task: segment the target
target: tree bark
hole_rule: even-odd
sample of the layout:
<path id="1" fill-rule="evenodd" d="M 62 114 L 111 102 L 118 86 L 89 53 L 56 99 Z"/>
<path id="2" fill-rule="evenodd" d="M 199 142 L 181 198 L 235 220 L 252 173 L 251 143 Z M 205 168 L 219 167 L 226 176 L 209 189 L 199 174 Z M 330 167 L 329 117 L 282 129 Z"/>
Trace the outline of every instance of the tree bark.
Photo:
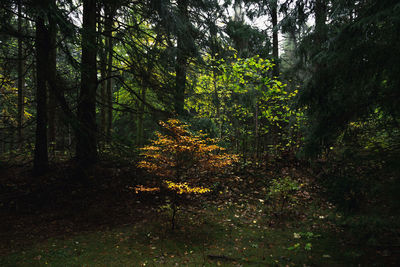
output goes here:
<path id="1" fill-rule="evenodd" d="M 106 78 L 107 80 L 106 71 L 107 53 L 106 53 L 102 43 L 101 43 L 99 56 L 100 58 L 100 75 L 102 80 L 101 84 L 100 101 L 101 105 L 100 110 L 100 135 L 102 143 L 104 143 L 106 134 L 106 114 L 107 110 L 106 106 L 108 102 L 106 96 L 106 83 L 107 85 Z"/>
<path id="2" fill-rule="evenodd" d="M 254 157 L 257 161 L 259 154 L 259 117 L 258 119 L 259 113 L 259 109 L 258 98 L 256 95 L 255 100 L 255 104 L 254 102 L 255 109 L 254 124 L 255 122 L 254 129 L 254 133 L 255 131 L 254 138 Z"/>
<path id="3" fill-rule="evenodd" d="M 83 167 L 93 165 L 97 160 L 97 149 L 96 126 L 96 95 L 97 79 L 96 56 L 96 50 L 97 46 L 96 41 L 96 0 L 83 0 L 83 13 L 82 36 L 82 51 L 81 74 L 81 86 L 78 104 L 78 118 L 80 126 L 76 133 L 77 141 L 76 154 L 78 162 L 78 165 Z"/>
<path id="4" fill-rule="evenodd" d="M 106 100 L 107 72 L 106 68 L 107 66 L 107 50 L 106 52 L 107 37 L 99 36 L 98 40 L 98 44 L 100 63 L 100 75 L 101 79 L 100 90 L 100 97 L 99 101 L 100 105 L 100 123 L 99 138 L 100 136 L 99 144 L 101 148 L 104 148 L 106 133 L 106 112 L 107 112 L 106 108 L 107 98 Z M 105 31 L 105 20 L 101 20 L 100 10 L 98 10 L 99 14 L 98 15 L 98 26 L 99 32 Z"/>
<path id="5" fill-rule="evenodd" d="M 314 9 L 315 15 L 315 38 L 314 36 L 315 44 L 313 57 L 314 56 L 322 49 L 322 46 L 326 39 L 326 27 L 327 11 L 326 0 L 316 0 Z M 320 71 L 324 66 L 324 64 L 322 64 L 317 59 L 314 64 L 314 69 L 315 73 L 320 73 Z"/>
<path id="6" fill-rule="evenodd" d="M 107 36 L 106 40 L 107 46 L 106 50 L 107 58 L 107 70 L 106 77 L 107 75 L 106 88 L 106 139 L 107 143 L 111 143 L 112 119 L 112 107 L 113 103 L 112 98 L 112 72 L 113 50 L 113 41 L 112 32 L 113 26 L 112 26 L 115 9 L 114 4 L 110 3 L 105 7 L 105 31 Z"/>
<path id="7" fill-rule="evenodd" d="M 57 46 L 56 42 L 57 30 L 55 22 L 51 15 L 49 13 L 49 33 L 50 47 L 48 67 L 48 75 L 50 80 L 49 85 L 49 89 L 51 85 L 56 86 L 56 72 L 57 74 L 56 65 Z M 57 100 L 55 91 L 58 88 L 52 88 L 49 90 L 48 105 L 48 138 L 50 146 L 50 151 L 54 153 L 56 144 L 56 127 L 57 105 Z M 51 4 L 55 6 L 55 0 L 51 0 Z"/>
<path id="8" fill-rule="evenodd" d="M 321 46 L 325 38 L 326 19 L 327 15 L 327 8 L 326 1 L 324 0 L 316 0 L 314 9 L 315 15 L 315 35 L 316 45 Z"/>
<path id="9" fill-rule="evenodd" d="M 18 0 L 17 4 L 18 8 L 18 35 L 19 33 L 18 40 L 18 64 L 17 68 L 18 76 L 18 101 L 17 106 L 18 112 L 17 125 L 18 144 L 19 148 L 22 148 L 23 140 L 23 130 L 24 108 L 24 82 L 25 84 L 24 75 L 24 57 L 23 52 L 22 29 L 22 7 L 21 0 Z"/>
<path id="10" fill-rule="evenodd" d="M 187 34 L 188 20 L 188 0 L 177 0 L 178 5 L 179 15 L 182 22 L 181 25 L 178 25 L 177 38 L 177 55 L 175 71 L 176 71 L 176 77 L 175 100 L 175 111 L 178 116 L 184 115 L 184 109 L 185 89 L 186 85 L 187 65 L 187 48 L 185 45 L 184 38 L 189 38 L 184 36 Z"/>
<path id="11" fill-rule="evenodd" d="M 144 141 L 144 129 L 143 125 L 144 117 L 145 106 L 146 96 L 146 88 L 144 84 L 143 87 L 141 89 L 141 100 L 139 106 L 139 111 L 137 119 L 137 144 L 140 148 L 143 145 Z"/>
<path id="12" fill-rule="evenodd" d="M 42 16 L 38 16 L 36 19 L 36 38 L 35 42 L 36 48 L 36 74 L 37 78 L 36 99 L 37 106 L 36 125 L 35 150 L 34 151 L 34 173 L 38 175 L 44 174 L 47 170 L 48 166 L 47 134 L 47 98 L 46 77 L 48 68 L 49 46 L 48 33 Z"/>
<path id="13" fill-rule="evenodd" d="M 277 0 L 270 2 L 270 11 L 272 26 L 273 27 L 272 32 L 273 45 L 272 50 L 273 48 L 272 54 L 274 61 L 275 65 L 273 69 L 273 76 L 274 76 L 278 77 L 279 75 L 280 70 L 279 65 L 279 50 L 278 29 L 278 2 Z"/>

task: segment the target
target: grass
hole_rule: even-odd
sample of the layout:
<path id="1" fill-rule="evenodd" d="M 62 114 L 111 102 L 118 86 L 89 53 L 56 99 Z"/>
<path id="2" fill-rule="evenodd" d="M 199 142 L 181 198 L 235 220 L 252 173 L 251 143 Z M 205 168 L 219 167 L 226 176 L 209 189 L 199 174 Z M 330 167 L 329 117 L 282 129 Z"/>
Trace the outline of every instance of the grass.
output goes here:
<path id="1" fill-rule="evenodd" d="M 208 201 L 201 202 L 179 211 L 176 220 L 178 228 L 171 232 L 171 211 L 162 194 L 152 193 L 135 194 L 124 181 L 105 184 L 104 190 L 95 190 L 89 195 L 86 191 L 67 194 L 63 187 L 52 195 L 62 200 L 45 209 L 22 209 L 16 213 L 12 208 L 3 211 L 0 226 L 5 226 L 0 233 L 0 266 L 258 266 L 396 266 L 397 261 L 396 248 L 364 246 L 360 244 L 354 244 L 348 236 L 349 229 L 339 223 L 338 215 L 333 207 L 312 193 L 312 188 L 301 187 L 295 207 L 286 207 L 284 214 L 275 214 L 265 200 L 267 189 L 264 178 L 255 180 L 246 176 L 242 179 L 235 177 L 223 187 L 222 191 L 212 193 Z M 102 170 L 103 176 L 108 178 L 107 170 Z M 124 176 L 132 172 L 124 171 Z M 85 203 L 79 208 L 79 203 Z"/>
<path id="2" fill-rule="evenodd" d="M 63 238 L 52 238 L 28 248 L 7 255 L 1 258 L 0 266 L 161 266 L 343 266 L 349 266 L 354 259 L 354 255 L 345 255 L 335 235 L 329 230 L 324 230 L 320 226 L 326 223 L 320 218 L 312 218 L 302 221 L 291 220 L 274 227 L 269 225 L 272 220 L 264 213 L 262 204 L 243 204 L 228 203 L 228 204 L 206 207 L 202 210 L 188 211 L 179 211 L 177 220 L 179 228 L 171 232 L 169 222 L 169 210 L 158 210 L 150 217 L 138 223 L 107 230 L 81 233 Z"/>

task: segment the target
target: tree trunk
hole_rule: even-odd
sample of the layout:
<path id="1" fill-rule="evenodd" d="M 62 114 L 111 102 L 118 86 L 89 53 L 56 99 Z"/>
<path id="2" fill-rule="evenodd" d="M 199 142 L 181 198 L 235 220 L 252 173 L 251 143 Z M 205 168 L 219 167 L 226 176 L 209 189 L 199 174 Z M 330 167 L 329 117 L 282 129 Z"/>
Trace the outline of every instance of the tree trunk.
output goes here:
<path id="1" fill-rule="evenodd" d="M 254 145 L 254 159 L 256 159 L 257 161 L 259 154 L 259 118 L 258 120 L 259 113 L 259 109 L 258 98 L 256 95 L 254 104 L 255 108 L 255 112 L 254 123 L 255 123 L 254 127 L 255 127 L 254 131 L 255 133 L 254 138 L 255 136 Z"/>
<path id="2" fill-rule="evenodd" d="M 100 95 L 100 100 L 99 102 L 101 103 L 100 110 L 100 133 L 99 135 L 101 139 L 101 143 L 100 143 L 102 148 L 104 148 L 105 139 L 106 135 L 106 119 L 107 107 L 106 109 L 107 102 L 106 95 L 106 91 L 107 81 L 106 83 L 107 75 L 106 69 L 107 65 L 107 56 L 106 45 L 107 39 L 100 36 L 99 39 L 99 46 L 100 70 L 101 82 L 100 86 L 101 90 Z M 99 21 L 99 31 L 106 28 L 101 28 L 102 24 L 100 18 Z"/>
<path id="3" fill-rule="evenodd" d="M 107 106 L 106 106 L 108 102 L 106 96 L 106 90 L 107 86 L 106 77 L 106 54 L 104 50 L 104 47 L 99 47 L 100 51 L 99 58 L 100 56 L 100 73 L 102 81 L 101 84 L 100 101 L 101 105 L 100 110 L 100 136 L 102 139 L 103 144 L 105 140 L 107 126 L 106 125 L 106 120 Z"/>
<path id="4" fill-rule="evenodd" d="M 48 105 L 48 137 L 50 148 L 50 150 L 54 156 L 56 144 L 56 125 L 57 107 L 56 102 L 57 104 L 56 91 L 55 93 L 56 88 L 52 88 L 49 90 Z M 57 46 L 56 42 L 57 30 L 56 25 L 53 18 L 49 14 L 49 31 L 50 47 L 48 67 L 48 75 L 50 80 L 49 85 L 49 89 L 51 85 L 56 86 L 56 60 L 57 50 L 56 46 Z M 53 5 L 55 5 L 55 0 L 51 0 Z"/>
<path id="5" fill-rule="evenodd" d="M 112 70 L 113 50 L 112 27 L 114 12 L 114 8 L 113 4 L 107 4 L 105 10 L 106 10 L 105 15 L 105 30 L 107 37 L 106 42 L 107 49 L 106 47 L 107 53 L 106 51 L 107 57 L 107 66 L 106 97 L 106 108 L 107 112 L 106 119 L 107 117 L 106 124 L 106 139 L 107 143 L 111 142 L 112 118 L 112 107 L 113 103 L 112 98 L 112 83 L 113 81 L 111 77 L 112 75 Z"/>
<path id="6" fill-rule="evenodd" d="M 185 88 L 186 84 L 187 62 L 187 48 L 185 45 L 184 38 L 189 38 L 184 34 L 187 34 L 188 20 L 188 0 L 177 0 L 178 8 L 180 17 L 182 21 L 181 25 L 178 26 L 177 39 L 177 55 L 175 71 L 176 71 L 176 77 L 175 100 L 175 111 L 178 116 L 184 115 L 184 108 Z"/>
<path id="7" fill-rule="evenodd" d="M 144 116 L 145 107 L 146 95 L 146 88 L 143 86 L 141 90 L 141 100 L 139 106 L 139 112 L 137 120 L 137 144 L 140 148 L 143 144 L 144 142 L 144 130 L 143 126 Z"/>
<path id="8" fill-rule="evenodd" d="M 36 99 L 37 104 L 36 127 L 36 134 L 34 156 L 34 173 L 38 175 L 44 174 L 47 170 L 48 166 L 47 134 L 47 96 L 46 79 L 48 67 L 49 51 L 49 46 L 48 33 L 44 23 L 44 19 L 41 15 L 36 18 L 36 39 L 35 43 L 36 47 L 36 74 L 37 78 Z"/>
<path id="9" fill-rule="evenodd" d="M 240 21 L 240 22 L 244 21 L 243 11 L 242 6 L 242 0 L 235 0 L 233 6 L 234 12 L 234 16 L 233 20 L 236 21 Z"/>
<path id="10" fill-rule="evenodd" d="M 327 8 L 325 0 L 316 0 L 314 9 L 315 15 L 315 38 L 314 36 L 315 44 L 313 55 L 314 57 L 322 48 L 322 46 L 326 39 L 326 28 Z M 324 66 L 325 65 L 315 59 L 314 64 L 314 69 L 315 73 L 320 73 L 320 71 Z"/>
<path id="11" fill-rule="evenodd" d="M 19 36 L 18 37 L 18 64 L 17 68 L 18 74 L 18 101 L 17 105 L 18 113 L 17 124 L 18 124 L 17 128 L 18 134 L 17 132 L 18 138 L 17 136 L 18 147 L 22 149 L 23 139 L 23 129 L 24 107 L 24 82 L 25 84 L 24 75 L 24 57 L 23 53 L 22 30 L 22 7 L 21 0 L 18 0 L 17 4 L 18 6 L 18 32 Z"/>
<path id="12" fill-rule="evenodd" d="M 96 162 L 97 158 L 96 119 L 96 95 L 97 79 L 96 56 L 96 0 L 83 0 L 83 7 L 82 42 L 81 82 L 81 88 L 78 103 L 78 118 L 80 126 L 76 133 L 77 141 L 76 154 L 78 162 L 78 165 L 83 167 L 92 165 Z"/>
<path id="13" fill-rule="evenodd" d="M 270 12 L 273 30 L 272 28 L 273 49 L 272 54 L 274 61 L 275 65 L 273 69 L 273 76 L 279 77 L 279 71 L 280 73 L 279 64 L 279 50 L 278 29 L 278 2 L 277 0 L 270 2 Z"/>
<path id="14" fill-rule="evenodd" d="M 327 14 L 327 8 L 325 0 L 316 0 L 314 9 L 315 15 L 315 38 L 317 46 L 321 46 L 325 39 L 326 18 Z"/>
<path id="15" fill-rule="evenodd" d="M 219 96 L 218 87 L 218 83 L 217 62 L 216 64 L 217 58 L 218 45 L 217 36 L 217 28 L 215 24 L 215 21 L 210 21 L 209 25 L 210 29 L 210 43 L 211 55 L 212 63 L 213 71 L 212 69 L 213 79 L 214 95 L 215 99 L 216 117 L 218 125 L 219 134 L 219 138 L 222 138 L 222 129 L 221 108 L 221 101 Z"/>

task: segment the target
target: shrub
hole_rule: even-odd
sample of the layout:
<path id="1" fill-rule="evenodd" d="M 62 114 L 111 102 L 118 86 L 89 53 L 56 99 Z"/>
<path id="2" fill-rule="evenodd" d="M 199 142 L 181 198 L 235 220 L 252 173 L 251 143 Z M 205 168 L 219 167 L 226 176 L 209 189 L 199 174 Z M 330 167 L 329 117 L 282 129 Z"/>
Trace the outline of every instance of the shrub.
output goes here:
<path id="1" fill-rule="evenodd" d="M 208 187 L 216 181 L 215 174 L 233 163 L 237 161 L 237 156 L 224 153 L 224 149 L 216 145 L 216 140 L 204 137 L 205 135 L 195 135 L 188 130 L 188 125 L 182 123 L 176 119 L 170 119 L 165 122 L 159 122 L 166 134 L 156 133 L 157 139 L 152 141 L 151 144 L 142 148 L 142 152 L 143 160 L 139 162 L 138 166 L 145 169 L 150 173 L 160 177 L 164 188 L 170 191 L 174 194 L 172 205 L 173 212 L 172 219 L 172 226 L 174 229 L 174 219 L 178 206 L 182 203 L 183 196 L 193 194 L 203 194 L 211 191 Z"/>
<path id="2" fill-rule="evenodd" d="M 278 213 L 276 212 L 282 213 L 285 206 L 295 204 L 296 200 L 296 192 L 300 189 L 301 185 L 296 181 L 289 177 L 273 179 L 271 183 L 267 197 L 268 200 L 273 212 Z"/>

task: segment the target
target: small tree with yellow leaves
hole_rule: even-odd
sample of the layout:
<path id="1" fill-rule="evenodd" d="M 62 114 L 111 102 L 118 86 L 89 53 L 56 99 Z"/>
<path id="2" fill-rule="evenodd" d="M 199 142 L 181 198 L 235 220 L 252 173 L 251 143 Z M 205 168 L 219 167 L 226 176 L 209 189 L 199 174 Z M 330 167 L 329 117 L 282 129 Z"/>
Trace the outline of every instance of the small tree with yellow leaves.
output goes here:
<path id="1" fill-rule="evenodd" d="M 188 129 L 188 125 L 183 123 L 176 119 L 170 119 L 165 122 L 159 122 L 165 131 L 165 135 L 157 131 L 157 139 L 152 141 L 151 144 L 142 148 L 142 152 L 143 160 L 139 162 L 139 167 L 143 168 L 162 179 L 163 186 L 174 194 L 172 205 L 172 227 L 174 230 L 175 224 L 175 215 L 182 198 L 192 194 L 203 194 L 211 191 L 209 188 L 210 184 L 216 181 L 215 173 L 237 161 L 237 156 L 225 153 L 223 148 L 215 144 L 216 140 L 208 138 L 204 135 L 194 135 Z"/>

